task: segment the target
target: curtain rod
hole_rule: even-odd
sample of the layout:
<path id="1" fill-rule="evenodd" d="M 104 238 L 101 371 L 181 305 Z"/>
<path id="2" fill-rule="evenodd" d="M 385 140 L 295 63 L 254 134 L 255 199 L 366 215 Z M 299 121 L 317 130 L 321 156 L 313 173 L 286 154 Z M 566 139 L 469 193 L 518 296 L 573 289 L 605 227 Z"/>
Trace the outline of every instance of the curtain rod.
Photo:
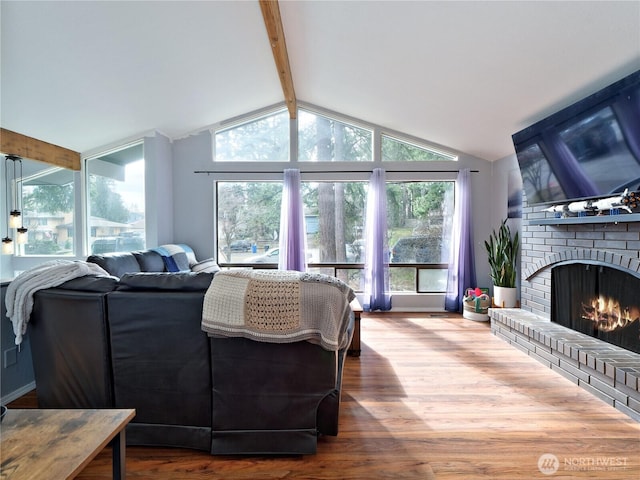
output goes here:
<path id="1" fill-rule="evenodd" d="M 268 173 L 266 174 L 283 173 L 285 172 L 283 170 L 269 171 L 254 171 L 250 172 L 246 171 L 223 171 L 201 170 L 196 170 L 193 174 L 244 174 L 248 173 L 257 174 Z M 386 171 L 386 173 L 459 173 L 461 170 L 393 170 L 391 171 Z M 342 170 L 335 172 L 324 172 L 320 171 L 306 172 L 301 172 L 301 174 L 307 174 L 328 173 L 332 174 L 337 173 L 372 173 L 366 170 Z M 471 173 L 479 173 L 479 170 L 470 170 Z"/>

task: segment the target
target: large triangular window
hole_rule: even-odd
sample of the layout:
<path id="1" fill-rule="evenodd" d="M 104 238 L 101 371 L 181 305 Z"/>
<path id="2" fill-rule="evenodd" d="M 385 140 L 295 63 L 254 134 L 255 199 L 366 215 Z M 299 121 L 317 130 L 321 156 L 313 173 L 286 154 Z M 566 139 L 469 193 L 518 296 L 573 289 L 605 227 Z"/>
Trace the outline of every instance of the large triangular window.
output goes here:
<path id="1" fill-rule="evenodd" d="M 432 161 L 457 161 L 457 156 L 448 153 L 424 146 L 420 146 L 388 135 L 383 134 L 381 138 L 382 154 L 382 162 Z"/>

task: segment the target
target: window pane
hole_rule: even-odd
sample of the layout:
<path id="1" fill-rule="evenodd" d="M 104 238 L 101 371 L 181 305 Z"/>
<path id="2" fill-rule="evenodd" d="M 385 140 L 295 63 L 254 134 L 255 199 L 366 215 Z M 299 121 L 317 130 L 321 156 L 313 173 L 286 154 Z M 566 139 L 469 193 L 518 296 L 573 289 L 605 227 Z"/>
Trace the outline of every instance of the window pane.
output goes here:
<path id="1" fill-rule="evenodd" d="M 411 144 L 389 136 L 382 135 L 382 161 L 457 161 L 457 156 L 443 152 Z"/>
<path id="2" fill-rule="evenodd" d="M 279 112 L 215 133 L 215 161 L 289 162 L 289 118 L 287 109 Z"/>
<path id="3" fill-rule="evenodd" d="M 280 224 L 280 213 L 282 194 L 282 184 L 278 182 L 217 182 L 217 211 L 218 261 L 222 263 L 278 263 L 279 258 L 278 241 L 278 235 Z"/>
<path id="4" fill-rule="evenodd" d="M 143 145 L 139 144 L 134 146 L 87 160 L 87 173 L 89 218 L 87 222 L 88 228 L 89 247 L 91 254 L 99 254 L 111 252 L 140 250 L 145 248 L 145 213 Z"/>
<path id="5" fill-rule="evenodd" d="M 367 184 L 363 182 L 306 182 L 302 184 L 307 228 L 307 244 L 310 254 L 310 261 L 324 263 L 357 263 L 364 262 L 364 242 L 363 238 L 366 195 Z"/>
<path id="6" fill-rule="evenodd" d="M 416 292 L 416 268 L 410 268 L 398 267 L 396 268 L 390 268 L 390 288 L 392 292 Z"/>
<path id="7" fill-rule="evenodd" d="M 73 255 L 74 225 L 74 191 L 73 172 L 62 168 L 47 168 L 38 173 L 24 178 L 22 187 L 23 223 L 27 230 L 28 240 L 23 249 L 24 255 Z"/>
<path id="8" fill-rule="evenodd" d="M 219 257 L 220 263 L 264 263 L 277 264 L 279 260 L 279 237 L 282 182 L 217 182 L 217 197 L 218 201 L 217 222 Z M 364 241 L 362 237 L 366 188 L 365 182 L 340 183 L 326 182 L 306 182 L 302 184 L 309 263 L 358 263 L 364 261 Z"/>
<path id="9" fill-rule="evenodd" d="M 391 263 L 448 263 L 448 248 L 451 232 L 453 209 L 454 182 L 444 181 L 442 182 L 417 182 L 389 183 L 387 187 L 388 215 L 388 223 L 391 251 Z"/>
<path id="10" fill-rule="evenodd" d="M 299 110 L 298 117 L 299 141 L 299 152 L 298 161 L 324 162 L 341 161 L 339 162 L 372 161 L 372 131 L 351 125 L 303 110 Z"/>
<path id="11" fill-rule="evenodd" d="M 387 183 L 387 207 L 390 254 L 390 263 L 429 264 L 448 263 L 454 201 L 454 182 L 444 181 L 442 182 L 417 182 Z M 416 269 L 401 269 L 391 268 L 391 291 L 416 291 Z M 442 285 L 425 287 L 425 280 L 419 277 L 419 291 L 432 291 Z M 445 291 L 446 286 L 440 291 Z"/>
<path id="12" fill-rule="evenodd" d="M 418 274 L 418 292 L 446 292 L 448 271 L 447 269 L 419 269 Z"/>

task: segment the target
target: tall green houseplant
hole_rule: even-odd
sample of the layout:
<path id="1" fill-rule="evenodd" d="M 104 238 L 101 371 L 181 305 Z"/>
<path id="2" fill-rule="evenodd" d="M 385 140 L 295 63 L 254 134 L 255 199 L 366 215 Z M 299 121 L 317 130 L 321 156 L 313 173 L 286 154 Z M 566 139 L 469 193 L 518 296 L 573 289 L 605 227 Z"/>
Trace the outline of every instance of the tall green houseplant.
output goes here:
<path id="1" fill-rule="evenodd" d="M 512 288 L 516 288 L 517 272 L 516 266 L 519 247 L 519 236 L 517 231 L 512 237 L 509 226 L 506 223 L 508 219 L 504 219 L 498 231 L 494 229 L 488 240 L 484 242 L 488 255 L 488 260 L 490 267 L 490 273 L 494 286 Z"/>

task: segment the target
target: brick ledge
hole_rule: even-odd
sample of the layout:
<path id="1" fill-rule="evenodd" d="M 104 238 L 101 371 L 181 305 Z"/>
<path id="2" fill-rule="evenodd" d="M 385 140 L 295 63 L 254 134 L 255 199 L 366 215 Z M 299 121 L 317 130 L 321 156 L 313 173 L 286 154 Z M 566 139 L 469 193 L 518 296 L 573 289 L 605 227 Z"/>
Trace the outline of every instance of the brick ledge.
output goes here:
<path id="1" fill-rule="evenodd" d="M 491 308 L 489 311 L 492 333 L 559 373 L 633 419 L 640 422 L 640 354 L 635 353 L 562 326 L 528 311 L 520 309 Z"/>

